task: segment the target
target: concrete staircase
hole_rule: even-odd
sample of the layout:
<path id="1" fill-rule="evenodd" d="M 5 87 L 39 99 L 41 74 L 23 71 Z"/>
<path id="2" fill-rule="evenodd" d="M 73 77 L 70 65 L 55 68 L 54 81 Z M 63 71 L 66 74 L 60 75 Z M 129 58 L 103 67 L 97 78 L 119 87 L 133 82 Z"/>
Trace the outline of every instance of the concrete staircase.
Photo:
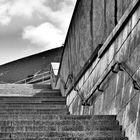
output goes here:
<path id="1" fill-rule="evenodd" d="M 42 85 L 37 85 L 43 90 L 35 95 L 30 97 L 22 96 L 0 96 L 0 140 L 127 140 L 122 133 L 121 129 L 122 129 L 117 120 L 116 121 L 116 116 L 108 116 L 98 115 L 94 116 L 86 115 L 79 116 L 74 115 L 70 115 L 68 110 L 66 106 L 66 98 L 62 97 L 59 90 L 53 90 L 49 87 Z"/>

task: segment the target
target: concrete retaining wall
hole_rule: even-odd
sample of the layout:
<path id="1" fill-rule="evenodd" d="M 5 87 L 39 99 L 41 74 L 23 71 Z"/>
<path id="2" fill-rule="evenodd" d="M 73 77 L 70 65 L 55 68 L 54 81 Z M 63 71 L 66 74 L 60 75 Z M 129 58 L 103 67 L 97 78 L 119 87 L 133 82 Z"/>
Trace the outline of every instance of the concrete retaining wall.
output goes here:
<path id="1" fill-rule="evenodd" d="M 114 28 L 116 23 L 114 22 L 119 20 L 128 6 L 130 4 L 131 0 L 89 0 L 85 2 L 85 0 L 78 0 L 75 9 L 71 22 L 67 36 L 64 47 L 64 50 L 62 59 L 60 67 L 60 76 L 62 83 L 66 83 L 69 76 L 70 75 L 72 75 L 74 81 L 78 75 L 85 65 L 88 60 L 91 56 L 99 44 L 103 44 L 111 32 Z M 61 84 L 61 89 L 64 96 L 65 94 L 64 84 Z M 71 82 L 68 82 L 67 87 L 68 88 L 71 84 Z M 114 2 L 117 1 L 117 3 Z"/>
<path id="2" fill-rule="evenodd" d="M 114 1 L 110 0 L 106 0 L 104 3 L 104 0 L 89 0 L 85 2 L 85 0 L 78 0 L 75 9 L 69 30 L 67 36 L 65 43 L 63 57 L 62 59 L 60 72 L 61 78 L 64 82 L 66 82 L 69 75 L 72 75 L 75 79 L 79 73 L 82 69 L 84 65 L 96 48 L 98 44 L 103 43 L 106 38 L 110 33 L 114 27 L 115 26 L 114 21 Z M 63 89 L 63 84 L 62 87 Z"/>
<path id="3" fill-rule="evenodd" d="M 93 62 L 91 66 L 82 77 L 76 86 L 79 91 L 78 93 L 73 89 L 70 93 L 67 98 L 67 104 L 69 107 L 71 114 L 113 114 L 117 115 L 117 119 L 119 120 L 121 125 L 123 125 L 123 130 L 125 130 L 127 136 L 132 140 L 140 140 L 140 91 L 134 90 L 132 82 L 126 73 L 122 72 L 115 74 L 108 78 L 105 84 L 103 93 L 97 91 L 96 95 L 98 95 L 94 100 L 93 105 L 89 107 L 85 107 L 81 105 L 81 100 L 80 96 L 85 99 L 87 97 L 91 94 L 96 84 L 99 80 L 110 68 L 116 61 L 123 62 L 129 71 L 132 76 L 137 80 L 140 86 L 140 4 L 139 0 L 134 0 L 129 7 L 121 19 L 118 24 L 107 39 L 103 46 L 99 52 L 99 57 Z M 64 93 L 68 93 L 67 91 Z"/>

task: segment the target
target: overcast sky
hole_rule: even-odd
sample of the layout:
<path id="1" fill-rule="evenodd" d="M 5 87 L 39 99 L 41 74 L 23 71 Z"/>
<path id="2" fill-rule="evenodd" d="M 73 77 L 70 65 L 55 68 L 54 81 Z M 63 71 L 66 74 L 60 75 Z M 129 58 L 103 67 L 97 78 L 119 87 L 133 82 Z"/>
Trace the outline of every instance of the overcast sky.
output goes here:
<path id="1" fill-rule="evenodd" d="M 60 47 L 64 42 L 67 31 L 73 11 L 76 0 L 0 0 L 0 65 L 20 58 L 36 53 L 47 50 L 53 48 Z"/>

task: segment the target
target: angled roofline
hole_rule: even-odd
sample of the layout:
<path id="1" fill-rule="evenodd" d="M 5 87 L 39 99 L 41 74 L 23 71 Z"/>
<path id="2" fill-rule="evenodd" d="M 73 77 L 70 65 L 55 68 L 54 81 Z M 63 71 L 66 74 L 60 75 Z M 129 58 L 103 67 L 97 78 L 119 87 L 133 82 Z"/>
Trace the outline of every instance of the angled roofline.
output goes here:
<path id="1" fill-rule="evenodd" d="M 0 67 L 5 66 L 9 64 L 14 63 L 21 60 L 27 59 L 31 57 L 35 57 L 34 56 L 42 54 L 48 52 L 49 54 L 50 51 L 54 51 L 58 49 L 61 49 L 62 47 L 63 46 L 59 47 L 48 50 L 37 53 L 31 55 L 21 58 L 20 58 L 16 60 L 14 60 L 10 62 L 0 65 Z"/>

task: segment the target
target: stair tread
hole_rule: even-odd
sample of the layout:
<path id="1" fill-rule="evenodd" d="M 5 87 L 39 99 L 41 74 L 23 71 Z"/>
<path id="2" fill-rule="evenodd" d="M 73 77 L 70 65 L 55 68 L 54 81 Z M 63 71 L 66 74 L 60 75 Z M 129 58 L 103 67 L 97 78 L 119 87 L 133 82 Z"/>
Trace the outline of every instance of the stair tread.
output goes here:
<path id="1" fill-rule="evenodd" d="M 36 105 L 24 106 L 20 105 L 22 106 L 0 106 L 0 109 L 66 109 L 68 108 L 64 105 L 51 105 L 45 104 L 47 105 Z"/>
<path id="2" fill-rule="evenodd" d="M 93 116 L 89 115 L 79 116 L 80 115 L 74 116 L 76 115 L 66 115 L 62 114 L 64 115 L 58 114 L 0 114 L 0 121 L 2 118 L 2 120 L 4 119 L 11 120 L 15 119 L 13 120 L 18 119 L 24 119 L 22 120 L 27 119 L 42 120 L 55 120 L 53 121 L 58 120 L 67 120 L 71 121 L 72 120 L 76 120 L 80 121 L 82 120 L 86 120 L 90 121 L 90 125 L 91 123 L 91 117 Z M 95 122 L 100 122 L 98 121 L 103 122 L 108 122 L 108 121 L 107 119 L 103 119 L 101 120 L 97 118 L 93 120 L 92 119 L 92 124 L 93 122 L 95 126 Z M 110 120 L 109 121 L 111 124 L 113 122 L 111 121 L 115 121 L 117 123 L 119 122 L 115 120 Z"/>
<path id="3" fill-rule="evenodd" d="M 31 119 L 38 120 L 78 120 L 76 119 L 81 120 L 88 120 L 92 117 L 90 116 L 75 116 L 74 119 L 72 115 L 64 115 L 58 114 L 60 115 L 56 114 L 46 114 L 48 115 L 44 114 L 8 114 L 10 115 L 4 114 L 0 114 L 0 120 L 5 120 L 5 119 L 9 120 L 22 119 L 22 120 L 26 119 L 30 119 L 33 120 Z"/>
<path id="4" fill-rule="evenodd" d="M 11 96 L 5 97 L 7 96 L 2 96 L 1 95 L 0 100 L 5 100 L 3 101 L 8 100 L 21 100 L 26 99 L 27 100 L 40 99 L 41 97 L 31 96 L 27 97 L 28 96 L 23 96 L 25 97 L 21 96 L 20 97 L 18 96 L 19 97 L 14 96 L 10 97 Z M 57 96 L 52 97 L 50 96 L 45 98 L 45 99 L 48 99 L 46 98 L 51 99 L 55 98 L 58 99 L 65 99 L 67 98 L 60 96 L 61 97 Z M 41 98 L 43 98 L 45 97 L 43 97 Z"/>
<path id="5" fill-rule="evenodd" d="M 97 137 L 99 138 L 91 137 L 82 138 L 76 137 L 68 137 L 70 138 L 64 137 L 63 138 L 55 137 L 51 138 L 53 137 L 48 137 L 46 138 L 39 138 L 39 140 L 128 140 L 128 138 L 122 137 L 113 137 L 103 138 Z M 7 139 L 3 138 L 1 139 L 0 137 L 0 140 L 11 140 L 11 138 L 5 138 Z M 12 139 L 13 140 L 26 140 L 23 138 L 14 139 L 16 138 Z M 38 140 L 35 138 L 31 138 L 28 140 Z"/>
<path id="6" fill-rule="evenodd" d="M 116 131 L 120 131 L 122 130 L 120 126 L 113 126 L 115 125 L 109 126 L 99 126 L 97 125 L 93 127 L 95 128 L 90 128 L 85 126 L 87 125 L 58 125 L 52 124 L 54 125 L 49 124 L 51 125 L 45 125 L 47 126 L 42 125 L 38 126 L 29 125 L 25 126 L 4 126 L 2 127 L 1 125 L 0 130 L 0 132 L 8 132 L 10 133 L 15 132 L 36 131 L 86 131 L 84 130 L 89 131 L 93 131 L 97 130 L 104 131 L 102 130 L 109 131 L 113 130 Z"/>
<path id="7" fill-rule="evenodd" d="M 97 123 L 97 124 L 93 126 L 95 127 L 90 126 L 90 122 L 88 121 L 55 121 L 51 120 L 53 121 L 47 120 L 49 121 L 41 120 L 36 120 L 30 121 L 32 120 L 28 121 L 30 120 L 12 120 L 10 121 L 0 121 L 0 126 L 3 127 L 3 126 L 6 127 L 24 127 L 29 126 L 38 127 L 47 126 L 51 126 L 55 125 L 56 126 L 60 126 L 71 127 L 73 124 L 73 128 L 74 126 L 77 127 L 75 126 L 79 127 L 83 127 L 87 130 L 93 130 L 97 128 L 100 130 L 100 129 L 105 128 L 114 128 L 112 127 L 116 128 L 118 127 L 119 129 L 119 125 L 118 125 L 114 123 L 108 125 L 107 123 L 103 125 Z"/>
<path id="8" fill-rule="evenodd" d="M 61 132 L 56 131 L 52 131 L 48 132 L 49 131 L 37 132 L 39 131 L 29 132 L 30 131 L 26 132 L 21 132 L 9 133 L 11 134 L 7 133 L 0 133 L 0 137 L 3 138 L 1 137 L 5 138 L 3 137 L 9 137 L 10 134 L 11 138 L 18 138 L 18 137 L 22 138 L 20 137 L 25 138 L 33 138 L 40 137 L 38 138 L 51 137 L 82 137 L 80 138 L 87 137 L 97 137 L 95 138 L 101 137 L 105 138 L 110 137 L 122 137 L 122 135 L 120 131 L 101 131 L 97 130 L 99 131 L 75 131 L 77 132 L 73 131 L 61 131 L 63 132 L 59 131 Z"/>

